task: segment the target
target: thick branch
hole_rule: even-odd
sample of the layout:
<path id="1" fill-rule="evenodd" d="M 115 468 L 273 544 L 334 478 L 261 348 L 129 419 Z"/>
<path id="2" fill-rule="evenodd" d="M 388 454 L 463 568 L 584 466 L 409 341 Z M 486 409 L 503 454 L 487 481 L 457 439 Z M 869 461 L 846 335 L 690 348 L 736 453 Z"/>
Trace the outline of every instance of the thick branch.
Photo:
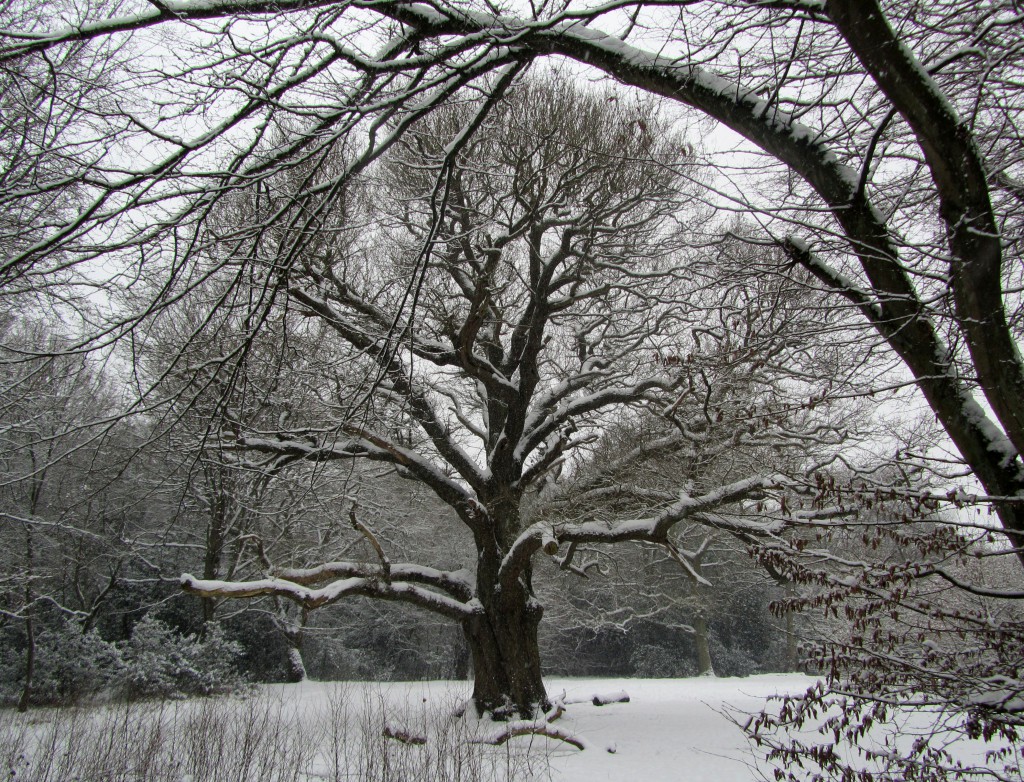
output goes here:
<path id="1" fill-rule="evenodd" d="M 380 563 L 381 576 L 386 583 L 391 584 L 391 563 L 377 537 L 368 526 L 359 520 L 356 514 L 356 509 L 354 506 L 350 511 L 349 518 L 353 528 L 360 532 L 367 540 L 376 552 Z"/>
<path id="2" fill-rule="evenodd" d="M 827 12 L 862 64 L 911 127 L 923 151 L 939 196 L 940 214 L 945 224 L 952 254 L 951 275 L 958 320 L 967 337 L 967 342 L 983 391 L 1018 452 L 1024 452 L 1024 367 L 1006 320 L 1001 289 L 1002 249 L 1000 234 L 990 200 L 986 171 L 969 124 L 958 117 L 955 110 L 909 49 L 895 36 L 876 0 L 828 0 Z"/>
<path id="3" fill-rule="evenodd" d="M 906 353 L 898 350 L 914 373 L 919 387 L 967 463 L 988 491 L 995 495 L 1014 496 L 1024 490 L 1024 481 L 1018 461 L 1018 451 L 1005 435 L 990 419 L 958 376 L 943 345 L 930 325 L 922 328 L 923 318 L 914 323 L 895 322 L 887 315 L 884 307 L 816 257 L 804 242 L 790 239 L 783 246 L 791 258 L 805 267 L 820 280 L 858 306 L 861 312 L 894 347 L 903 346 Z M 1002 502 L 995 505 L 1005 528 L 1012 533 L 1024 532 L 1024 515 L 1014 502 Z M 1022 539 L 1019 533 L 1010 537 L 1018 549 Z"/>
<path id="4" fill-rule="evenodd" d="M 765 490 L 789 482 L 784 476 L 775 475 L 767 477 L 755 477 L 734 482 L 697 497 L 683 497 L 655 517 L 607 523 L 597 521 L 555 526 L 554 535 L 557 542 L 582 543 L 615 543 L 629 541 L 640 541 L 664 544 L 672 527 L 685 519 L 696 518 L 721 506 L 759 495 Z M 498 575 L 499 583 L 504 585 L 513 583 L 548 539 L 552 531 L 551 522 L 538 522 L 528 528 L 516 539 L 503 559 Z M 741 526 L 746 534 L 765 534 L 769 528 L 755 524 L 734 526 Z"/>
<path id="5" fill-rule="evenodd" d="M 409 409 L 441 455 L 471 485 L 479 489 L 483 482 L 483 476 L 475 463 L 451 438 L 448 431 L 423 393 L 416 388 L 404 364 L 393 354 L 388 351 L 386 343 L 372 334 L 348 323 L 346 319 L 334 311 L 328 303 L 313 296 L 299 288 L 294 287 L 289 291 L 300 302 L 314 311 L 337 333 L 350 345 L 375 357 L 384 373 L 394 386 L 394 391 L 406 400 Z"/>
<path id="6" fill-rule="evenodd" d="M 347 596 L 357 595 L 409 603 L 421 608 L 458 620 L 472 616 L 477 610 L 472 603 L 465 603 L 410 583 L 394 580 L 389 584 L 380 579 L 355 577 L 336 581 L 321 589 L 311 589 L 291 581 L 278 578 L 265 579 L 248 582 L 233 582 L 200 580 L 189 574 L 182 574 L 180 582 L 184 591 L 203 597 L 245 598 L 268 595 L 292 600 L 308 610 L 331 604 Z"/>
<path id="7" fill-rule="evenodd" d="M 816 190 L 841 225 L 869 280 L 882 310 L 879 330 L 911 370 L 929 402 L 957 446 L 990 493 L 1013 495 L 1024 489 L 1024 479 L 1015 469 L 1010 470 L 999 444 L 1000 435 L 951 369 L 948 351 L 924 311 L 879 211 L 858 188 L 858 172 L 842 163 L 814 131 L 767 102 L 756 93 L 686 62 L 645 52 L 597 30 L 573 24 L 534 26 L 469 14 L 444 16 L 418 6 L 399 4 L 381 8 L 384 13 L 412 25 L 427 34 L 480 32 L 490 26 L 496 38 L 506 37 L 514 27 L 519 45 L 528 45 L 535 51 L 561 54 L 601 69 L 623 82 L 699 109 L 736 131 L 791 168 Z M 1024 532 L 1024 517 L 1006 505 L 998 507 L 1004 525 L 1009 531 Z M 1008 352 L 1002 372 L 1020 372 L 1016 353 Z M 983 233 L 988 229 L 971 224 L 966 229 Z M 992 310 L 1001 309 L 1002 301 L 992 301 Z M 998 348 L 1005 340 L 1001 334 L 993 344 Z M 992 360 L 1001 361 L 1005 358 L 1001 351 Z M 979 268 L 991 268 L 991 258 Z"/>
<path id="8" fill-rule="evenodd" d="M 471 579 L 471 574 L 467 571 L 444 571 L 409 563 L 391 564 L 390 569 L 392 580 L 423 584 L 447 592 L 459 601 L 467 602 L 473 598 L 474 590 Z M 277 577 L 302 586 L 306 586 L 344 578 L 361 578 L 368 579 L 379 578 L 383 575 L 379 565 L 357 562 L 345 562 L 340 561 L 326 563 L 317 567 L 305 569 L 282 569 L 276 572 Z"/>
<path id="9" fill-rule="evenodd" d="M 456 511 L 465 524 L 473 528 L 477 522 L 478 505 L 473 494 L 447 476 L 419 454 L 413 451 L 360 428 L 350 426 L 341 428 L 347 433 L 364 439 L 338 444 L 319 445 L 316 441 L 292 439 L 274 439 L 246 437 L 241 440 L 239 446 L 249 450 L 265 453 L 278 454 L 287 459 L 325 462 L 359 458 L 364 458 L 402 466 L 411 472 L 442 500 Z"/>

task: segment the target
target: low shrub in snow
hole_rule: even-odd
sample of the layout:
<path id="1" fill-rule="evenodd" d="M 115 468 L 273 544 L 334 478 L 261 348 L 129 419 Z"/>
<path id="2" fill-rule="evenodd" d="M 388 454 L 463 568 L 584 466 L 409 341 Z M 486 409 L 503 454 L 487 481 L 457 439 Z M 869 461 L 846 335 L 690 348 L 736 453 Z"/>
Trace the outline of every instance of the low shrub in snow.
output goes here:
<path id="1" fill-rule="evenodd" d="M 688 656 L 665 648 L 661 646 L 648 645 L 636 646 L 631 655 L 630 660 L 634 667 L 634 675 L 643 678 L 678 678 L 695 676 L 697 672 L 695 663 Z"/>
<path id="2" fill-rule="evenodd" d="M 169 697 L 223 693 L 236 689 L 245 681 L 234 665 L 242 650 L 238 644 L 226 639 L 219 627 L 211 626 L 203 637 L 179 634 L 155 618 L 146 617 L 137 624 L 129 640 L 118 643 L 106 641 L 94 630 L 84 631 L 73 621 L 40 631 L 36 640 L 31 702 L 36 705 L 66 704 L 97 696 L 138 698 Z M 8 648 L 0 664 L 0 700 L 9 704 L 17 701 L 25 683 L 25 651 Z"/>
<path id="3" fill-rule="evenodd" d="M 238 687 L 242 681 L 234 666 L 234 661 L 241 653 L 241 645 L 227 639 L 217 625 L 209 626 L 204 637 L 180 635 L 159 620 L 147 616 L 136 625 L 130 639 L 124 646 L 124 682 L 129 695 L 135 697 L 171 697 L 183 695 L 209 695 L 228 692 Z"/>

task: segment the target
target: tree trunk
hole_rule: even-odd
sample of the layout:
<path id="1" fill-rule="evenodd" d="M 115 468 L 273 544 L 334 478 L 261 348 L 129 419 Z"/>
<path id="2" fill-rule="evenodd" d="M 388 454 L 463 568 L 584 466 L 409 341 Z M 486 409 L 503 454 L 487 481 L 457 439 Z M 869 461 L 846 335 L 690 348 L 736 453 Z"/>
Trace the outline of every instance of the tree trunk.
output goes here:
<path id="1" fill-rule="evenodd" d="M 798 650 L 796 633 L 795 620 L 796 609 L 788 608 L 784 613 L 786 641 L 785 662 L 787 671 L 795 672 L 799 670 Z M 786 586 L 786 592 L 788 599 L 796 596 L 796 587 L 792 582 L 788 582 Z"/>
<path id="2" fill-rule="evenodd" d="M 798 656 L 797 641 L 795 633 L 794 610 L 787 610 L 785 613 L 785 623 L 786 643 L 785 662 L 787 671 L 794 672 L 798 670 Z"/>
<path id="3" fill-rule="evenodd" d="M 288 644 L 288 669 L 285 680 L 289 683 L 299 683 L 305 681 L 308 677 L 302 654 L 302 646 L 304 635 L 302 627 L 285 629 L 284 634 Z"/>
<path id="4" fill-rule="evenodd" d="M 694 623 L 694 639 L 697 655 L 698 676 L 715 676 L 710 650 L 709 633 L 704 605 L 706 601 L 706 597 L 702 595 L 702 589 L 697 577 L 703 576 L 702 563 L 708 540 L 706 539 L 695 554 L 691 555 L 690 562 L 693 571 L 690 575 L 691 587 L 694 595 L 699 601 L 699 606 L 695 614 Z"/>
<path id="5" fill-rule="evenodd" d="M 34 568 L 34 544 L 31 525 L 26 524 L 25 529 L 26 564 L 26 579 L 24 591 L 26 636 L 25 673 L 22 691 L 18 704 L 18 712 L 26 712 L 31 702 L 33 686 L 36 651 L 35 627 L 33 613 L 33 594 L 32 583 Z M 33 489 L 31 510 L 34 516 L 36 510 L 39 483 Z"/>
<path id="6" fill-rule="evenodd" d="M 697 654 L 698 676 L 715 676 L 710 651 L 708 625 L 703 611 L 699 611 L 696 616 L 694 622 L 694 637 Z"/>
<path id="7" fill-rule="evenodd" d="M 19 712 L 26 712 L 30 704 L 32 695 L 35 663 L 35 635 L 33 619 L 30 612 L 26 618 L 27 643 L 26 648 L 26 668 L 22 691 L 17 707 Z"/>
<path id="8" fill-rule="evenodd" d="M 471 673 L 471 664 L 470 651 L 464 636 L 457 641 L 454 651 L 453 660 L 453 679 L 464 681 L 470 679 Z"/>
<path id="9" fill-rule="evenodd" d="M 214 580 L 221 577 L 221 569 L 225 539 L 224 500 L 216 494 L 211 503 L 210 519 L 207 531 L 207 537 L 203 568 L 203 579 L 208 580 Z M 200 599 L 204 631 L 207 625 L 214 622 L 216 617 L 217 600 L 213 597 Z"/>
<path id="10" fill-rule="evenodd" d="M 488 713 L 498 720 L 516 716 L 530 720 L 550 707 L 541 675 L 538 629 L 543 609 L 523 588 L 516 588 L 513 595 L 498 595 L 480 612 L 462 623 L 466 639 L 472 657 L 474 678 L 473 699 L 478 715 Z"/>

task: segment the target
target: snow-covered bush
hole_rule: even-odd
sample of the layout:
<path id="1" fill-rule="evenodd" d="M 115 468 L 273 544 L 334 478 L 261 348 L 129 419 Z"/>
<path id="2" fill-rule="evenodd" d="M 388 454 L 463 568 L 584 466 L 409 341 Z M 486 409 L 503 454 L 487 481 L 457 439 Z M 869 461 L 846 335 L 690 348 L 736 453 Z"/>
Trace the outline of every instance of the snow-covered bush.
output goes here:
<path id="1" fill-rule="evenodd" d="M 713 632 L 710 638 L 710 650 L 714 665 L 715 672 L 720 676 L 748 676 L 761 673 L 762 669 L 753 652 L 738 644 L 727 647 Z"/>
<path id="2" fill-rule="evenodd" d="M 118 645 L 103 640 L 94 629 L 83 633 L 81 627 L 71 620 L 58 626 L 44 629 L 36 637 L 35 658 L 32 686 L 32 703 L 43 705 L 73 702 L 114 688 L 125 668 Z M 2 661 L 3 672 L 0 676 L 0 692 L 5 702 L 15 701 L 24 687 L 25 655 L 23 650 L 9 649 Z"/>
<path id="3" fill-rule="evenodd" d="M 33 683 L 33 691 L 38 701 L 47 703 L 66 702 L 93 695 L 108 689 L 117 682 L 124 669 L 122 657 L 117 645 L 104 640 L 94 628 L 83 633 L 77 622 L 69 621 L 59 628 L 41 633 L 37 641 L 37 666 Z"/>
<path id="4" fill-rule="evenodd" d="M 234 690 L 244 682 L 234 665 L 242 650 L 238 643 L 227 640 L 219 626 L 210 625 L 203 637 L 180 635 L 157 619 L 147 616 L 136 625 L 129 641 L 123 645 L 126 692 L 133 697 L 172 697 L 180 695 L 209 695 Z"/>
<path id="5" fill-rule="evenodd" d="M 31 703 L 38 705 L 68 704 L 102 695 L 136 698 L 215 694 L 236 689 L 244 682 L 235 665 L 241 650 L 239 644 L 227 640 L 219 627 L 211 626 L 203 638 L 181 635 L 155 618 L 146 617 L 137 624 L 130 639 L 119 643 L 104 640 L 94 628 L 84 633 L 74 620 L 42 629 L 36 637 Z M 0 655 L 0 701 L 11 704 L 17 701 L 24 688 L 26 658 L 23 638 L 20 644 L 3 645 Z"/>

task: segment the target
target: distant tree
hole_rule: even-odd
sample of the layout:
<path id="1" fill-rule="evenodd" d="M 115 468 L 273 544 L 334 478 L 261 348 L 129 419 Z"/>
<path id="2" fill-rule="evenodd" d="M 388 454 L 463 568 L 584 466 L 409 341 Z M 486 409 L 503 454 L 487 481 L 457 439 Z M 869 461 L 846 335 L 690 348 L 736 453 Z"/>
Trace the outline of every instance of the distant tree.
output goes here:
<path id="1" fill-rule="evenodd" d="M 679 5 L 679 23 L 662 18 L 664 4 L 637 3 L 633 18 L 616 6 L 538 7 L 529 18 L 497 13 L 491 8 L 396 2 L 305 17 L 306 6 L 262 5 L 242 0 L 211 7 L 201 4 L 108 17 L 100 9 L 45 29 L 39 13 L 12 16 L 0 57 L 15 84 L 40 63 L 86 42 L 91 55 L 124 33 L 172 35 L 178 24 L 217 18 L 224 23 L 164 51 L 179 67 L 140 68 L 120 83 L 139 100 L 105 115 L 93 135 L 109 148 L 149 149 L 142 165 L 124 170 L 92 157 L 43 189 L 48 193 L 76 193 L 83 205 L 41 228 L 46 240 L 18 248 L 8 261 L 12 269 L 51 264 L 40 281 L 56 294 L 99 284 L 94 257 L 135 277 L 200 282 L 180 273 L 196 256 L 196 231 L 215 219 L 217 203 L 321 155 L 330 147 L 348 147 L 348 164 L 329 181 L 298 189 L 294 208 L 271 210 L 261 217 L 263 228 L 294 227 L 282 267 L 288 269 L 317 231 L 318 207 L 343 191 L 343 183 L 385 152 L 417 121 L 467 87 L 543 56 L 561 56 L 648 93 L 662 96 L 731 128 L 744 139 L 755 163 L 718 202 L 758 216 L 765 237 L 856 311 L 903 363 L 972 475 L 986 491 L 1013 545 L 1022 523 L 1012 497 L 1020 492 L 1024 370 L 1016 346 L 1019 300 L 1016 268 L 1021 210 L 1017 7 L 1012 1 L 920 4 L 853 0 L 697 3 Z M 268 25 L 265 46 L 281 53 L 281 61 L 251 60 L 251 78 L 232 92 L 220 88 L 238 64 L 231 28 L 249 14 L 294 22 Z M 189 95 L 215 94 L 221 113 L 199 98 L 170 111 L 155 84 Z M 117 331 L 168 303 L 159 296 L 99 332 Z M 296 129 L 292 140 L 268 148 L 265 138 L 282 126 Z M 40 191 L 12 189 L 10 203 L 29 203 Z M 367 25 L 387 43 L 370 52 Z M 660 43 L 641 49 L 641 30 Z M 220 150 L 228 162 L 218 167 L 209 160 Z M 760 188 L 768 176 L 778 188 Z M 676 149 L 678 161 L 693 150 Z"/>
<path id="2" fill-rule="evenodd" d="M 860 363 L 854 353 L 843 366 L 836 361 L 837 346 L 820 345 L 813 335 L 829 321 L 813 314 L 818 295 L 799 280 L 745 274 L 743 267 L 752 260 L 749 246 L 733 240 L 690 262 L 689 271 L 703 283 L 688 293 L 690 327 L 685 341 L 653 354 L 660 363 L 671 365 L 679 379 L 674 396 L 607 427 L 591 453 L 556 483 L 544 488 L 536 509 L 540 517 L 578 519 L 594 515 L 609 519 L 647 513 L 678 501 L 680 489 L 698 494 L 742 476 L 770 469 L 790 476 L 790 494 L 737 507 L 716 524 L 682 523 L 676 526 L 665 549 L 648 555 L 644 567 L 634 560 L 616 563 L 611 549 L 596 547 L 578 550 L 575 570 L 581 576 L 609 570 L 629 583 L 624 592 L 636 599 L 614 600 L 612 614 L 621 626 L 663 615 L 683 616 L 674 623 L 693 638 L 698 674 L 713 673 L 710 631 L 715 605 L 724 606 L 743 586 L 762 590 L 789 583 L 776 568 L 767 569 L 746 556 L 746 548 L 762 536 L 744 522 L 734 523 L 745 514 L 789 518 L 784 527 L 765 526 L 769 541 L 783 541 L 805 535 L 826 508 L 810 508 L 811 489 L 803 475 L 826 466 L 868 432 L 863 407 L 848 399 Z M 756 260 L 760 263 L 785 263 L 781 252 L 766 250 Z M 820 517 L 835 515 L 831 506 Z M 840 327 L 841 315 L 831 322 Z M 738 561 L 746 560 L 746 573 Z"/>

